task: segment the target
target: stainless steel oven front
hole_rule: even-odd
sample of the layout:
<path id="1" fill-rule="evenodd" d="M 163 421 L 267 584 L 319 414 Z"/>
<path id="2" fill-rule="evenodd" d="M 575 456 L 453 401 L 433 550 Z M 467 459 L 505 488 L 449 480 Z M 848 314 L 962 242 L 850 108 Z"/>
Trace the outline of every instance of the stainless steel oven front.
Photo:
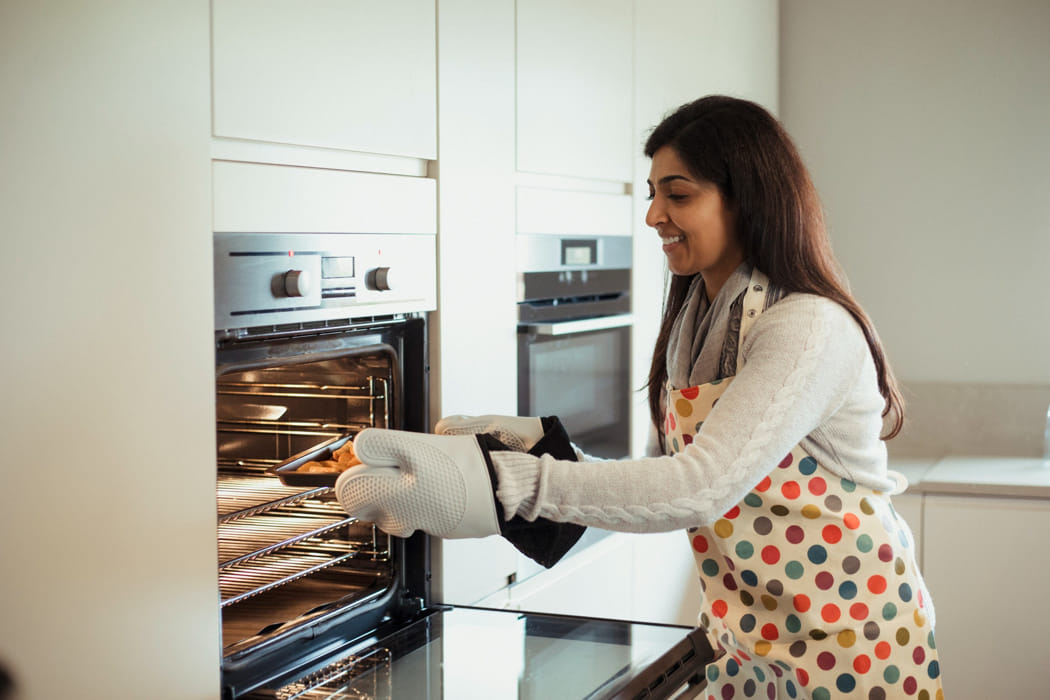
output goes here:
<path id="1" fill-rule="evenodd" d="M 630 312 L 631 238 L 620 236 L 568 237 L 545 235 L 519 235 L 517 240 L 518 286 L 518 415 L 558 415 L 573 441 L 589 454 L 610 459 L 629 455 L 630 355 L 632 318 Z"/>
<path id="2" fill-rule="evenodd" d="M 371 523 L 355 521 L 342 511 L 328 486 L 283 483 L 273 474 L 276 466 L 323 443 L 373 427 L 426 431 L 428 378 L 426 312 L 434 307 L 436 273 L 434 235 L 302 234 L 214 234 L 216 363 L 218 567 L 223 644 L 223 695 L 237 698 L 267 684 L 282 667 L 303 663 L 376 628 L 384 619 L 410 620 L 424 608 L 429 597 L 429 546 L 421 533 L 405 540 L 385 535 Z"/>

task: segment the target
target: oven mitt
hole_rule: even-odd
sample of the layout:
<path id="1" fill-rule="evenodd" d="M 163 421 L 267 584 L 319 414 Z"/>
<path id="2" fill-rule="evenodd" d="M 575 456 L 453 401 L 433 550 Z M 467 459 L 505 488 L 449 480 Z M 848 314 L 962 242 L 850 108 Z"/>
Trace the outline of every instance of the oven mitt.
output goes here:
<path id="1" fill-rule="evenodd" d="M 586 528 L 580 525 L 553 522 L 544 518 L 528 521 L 517 515 L 508 522 L 495 494 L 497 479 L 488 451 L 510 449 L 493 435 L 433 435 L 383 429 L 370 428 L 362 431 L 353 441 L 355 453 L 362 463 L 343 472 L 336 481 L 335 492 L 340 505 L 350 516 L 373 522 L 383 531 L 396 536 L 407 537 L 417 530 L 445 538 L 477 538 L 499 533 L 521 552 L 546 568 L 553 566 L 581 537 Z M 576 461 L 576 456 L 566 433 L 558 418 L 535 419 L 546 431 L 529 452 L 535 455 L 550 454 L 556 458 Z"/>
<path id="2" fill-rule="evenodd" d="M 472 434 L 489 434 L 501 442 L 508 449 L 521 452 L 529 452 L 534 445 L 544 437 L 552 421 L 560 422 L 556 417 L 546 418 L 493 415 L 470 416 L 464 415 L 453 415 L 442 418 L 436 425 L 434 430 L 435 434 L 457 435 Z"/>
<path id="3" fill-rule="evenodd" d="M 350 516 L 374 522 L 383 532 L 406 538 L 417 530 L 445 538 L 478 538 L 500 533 L 489 460 L 475 435 L 445 436 L 384 429 L 367 428 L 354 438 L 354 452 L 363 463 L 343 472 L 335 482 L 335 491 L 339 503 Z"/>
<path id="4" fill-rule="evenodd" d="M 583 526 L 571 523 L 561 523 L 540 517 L 530 522 L 519 515 L 505 521 L 503 508 L 497 497 L 494 502 L 500 525 L 500 534 L 520 552 L 546 568 L 550 568 L 562 558 L 580 538 L 587 529 Z M 534 456 L 549 454 L 556 459 L 578 461 L 575 452 L 566 431 L 557 416 L 541 418 L 510 418 L 511 421 L 533 421 L 543 429 L 542 434 L 527 451 Z M 478 443 L 483 447 L 493 485 L 497 484 L 497 477 L 488 452 L 512 449 L 495 435 L 506 435 L 506 431 L 497 430 L 493 433 L 477 434 Z M 495 418 L 507 422 L 507 417 L 487 416 L 478 418 Z M 520 438 L 523 433 L 518 431 L 514 436 Z M 519 424 L 514 427 L 519 430 L 523 427 Z"/>

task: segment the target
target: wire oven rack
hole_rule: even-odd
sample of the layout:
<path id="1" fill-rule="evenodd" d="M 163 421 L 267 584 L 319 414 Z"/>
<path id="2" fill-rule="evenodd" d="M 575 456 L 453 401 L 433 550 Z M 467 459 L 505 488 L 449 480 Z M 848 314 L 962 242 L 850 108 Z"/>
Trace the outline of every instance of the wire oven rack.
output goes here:
<path id="1" fill-rule="evenodd" d="M 358 655 L 350 655 L 324 667 L 306 677 L 266 694 L 265 697 L 275 700 L 367 700 L 392 697 L 391 665 L 393 656 L 390 650 L 384 647 L 377 647 Z M 256 694 L 253 698 L 264 696 Z"/>
<path id="2" fill-rule="evenodd" d="M 218 459 L 217 494 L 219 583 L 223 608 L 353 559 L 384 560 L 389 556 L 387 541 L 371 524 L 358 523 L 340 508 L 329 487 L 284 486 L 271 471 L 282 459 L 239 456 Z M 380 376 L 358 377 L 348 375 L 343 382 L 314 382 L 266 370 L 217 380 L 218 412 L 218 433 L 235 445 L 274 436 L 277 442 L 270 442 L 274 456 L 288 458 L 295 447 L 357 432 L 367 426 L 388 424 L 391 408 L 388 379 Z M 301 417 L 305 411 L 324 414 L 321 420 Z M 329 372 L 325 379 L 340 379 Z M 269 381 L 286 377 L 292 381 Z"/>
<path id="3" fill-rule="evenodd" d="M 217 381 L 217 396 L 235 400 L 266 400 L 266 404 L 243 403 L 225 413 L 220 409 L 219 421 L 220 429 L 225 432 L 286 436 L 320 437 L 341 435 L 368 427 L 388 426 L 392 409 L 388 377 L 368 376 L 360 383 L 340 383 L 241 381 L 221 378 Z M 325 412 L 331 415 L 346 415 L 354 419 L 343 422 L 323 419 L 285 418 L 287 411 L 283 403 L 297 401 L 338 402 L 341 406 Z"/>

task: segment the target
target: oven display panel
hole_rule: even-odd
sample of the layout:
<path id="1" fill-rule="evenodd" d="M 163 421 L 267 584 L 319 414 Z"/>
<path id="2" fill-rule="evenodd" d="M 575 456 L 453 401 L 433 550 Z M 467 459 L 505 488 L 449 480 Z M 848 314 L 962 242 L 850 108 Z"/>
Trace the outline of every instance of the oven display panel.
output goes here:
<path id="1" fill-rule="evenodd" d="M 573 266 L 597 264 L 597 242 L 595 239 L 585 240 L 574 240 L 566 239 L 562 241 L 562 265 Z"/>

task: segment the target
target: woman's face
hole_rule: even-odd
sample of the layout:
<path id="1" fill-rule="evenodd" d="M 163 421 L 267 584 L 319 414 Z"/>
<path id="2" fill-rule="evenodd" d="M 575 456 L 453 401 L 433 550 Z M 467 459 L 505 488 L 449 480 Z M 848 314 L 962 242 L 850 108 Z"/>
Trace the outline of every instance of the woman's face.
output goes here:
<path id="1" fill-rule="evenodd" d="M 691 175 L 674 150 L 668 145 L 653 154 L 648 184 L 651 203 L 646 216 L 646 223 L 657 231 L 662 241 L 669 268 L 674 274 L 685 276 L 702 273 L 709 296 L 713 297 L 725 281 L 744 259 L 735 235 L 733 214 L 727 208 L 720 192 L 713 183 L 697 179 Z"/>

